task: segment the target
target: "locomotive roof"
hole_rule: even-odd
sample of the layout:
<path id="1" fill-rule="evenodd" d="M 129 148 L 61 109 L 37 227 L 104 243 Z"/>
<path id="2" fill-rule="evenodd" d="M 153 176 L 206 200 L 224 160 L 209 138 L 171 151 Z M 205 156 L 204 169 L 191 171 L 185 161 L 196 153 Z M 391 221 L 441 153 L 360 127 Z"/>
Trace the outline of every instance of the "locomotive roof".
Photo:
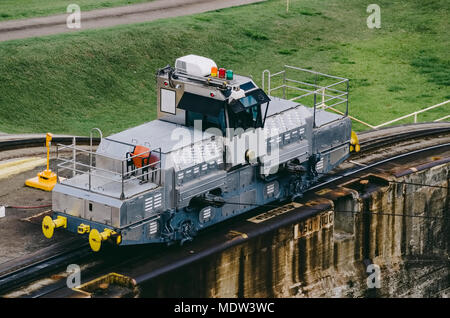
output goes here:
<path id="1" fill-rule="evenodd" d="M 126 130 L 108 137 L 109 140 L 138 145 L 144 145 L 151 149 L 156 149 L 161 148 L 161 153 L 168 153 L 174 150 L 190 145 L 192 142 L 191 138 L 180 138 L 181 128 L 185 131 L 189 131 L 190 135 L 194 137 L 194 128 L 160 120 L 154 120 Z M 198 134 L 201 138 L 195 141 L 210 139 L 213 135 L 207 132 L 202 132 Z"/>
<path id="2" fill-rule="evenodd" d="M 172 132 L 177 128 L 187 129 L 192 133 L 194 132 L 194 128 L 161 120 L 154 120 L 126 130 L 110 136 L 107 138 L 121 142 L 142 145 L 147 142 L 153 149 L 161 147 L 162 152 L 166 153 L 171 151 L 175 145 L 179 144 L 180 148 L 190 144 L 190 142 L 184 143 L 180 142 L 180 140 L 171 138 Z M 280 98 L 270 96 L 271 100 L 267 115 L 268 117 L 295 107 L 299 105 L 298 103 Z M 210 139 L 213 135 L 206 132 L 201 133 L 205 136 L 201 139 Z"/>

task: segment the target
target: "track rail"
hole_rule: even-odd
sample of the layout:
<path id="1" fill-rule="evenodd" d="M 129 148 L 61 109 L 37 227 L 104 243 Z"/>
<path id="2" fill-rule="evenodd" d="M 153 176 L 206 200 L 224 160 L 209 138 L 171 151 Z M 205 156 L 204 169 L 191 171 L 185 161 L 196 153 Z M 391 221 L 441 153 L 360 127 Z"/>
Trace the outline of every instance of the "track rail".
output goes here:
<path id="1" fill-rule="evenodd" d="M 20 262 L 24 265 L 18 268 L 13 264 L 8 268 L 3 270 L 3 273 L 0 274 L 0 295 L 4 294 L 38 278 L 62 268 L 63 264 L 68 264 L 85 256 L 91 253 L 88 242 L 79 242 L 71 247 L 34 262 L 32 258 L 26 259 L 21 259 Z M 34 257 L 38 257 L 38 255 L 34 255 Z"/>
<path id="2" fill-rule="evenodd" d="M 363 167 L 356 168 L 340 173 L 336 176 L 330 175 L 323 181 L 316 185 L 309 188 L 307 192 L 312 191 L 327 185 L 345 178 L 349 178 L 355 175 L 383 164 L 417 154 L 443 148 L 450 147 L 450 143 L 444 143 L 446 144 L 441 144 L 417 150 L 412 151 L 408 151 L 407 153 L 397 155 L 369 164 Z"/>
<path id="3" fill-rule="evenodd" d="M 446 124 L 442 123 L 424 123 L 422 124 L 412 124 L 390 127 L 364 132 L 360 134 L 360 138 L 361 154 L 366 151 L 373 150 L 405 141 L 420 138 L 433 137 L 446 134 L 450 134 L 450 123 Z M 394 135 L 388 132 L 400 128 L 404 128 L 404 131 L 400 132 L 395 132 Z M 377 132 L 382 136 L 372 138 L 368 135 L 374 133 Z M 416 128 L 425 127 L 421 129 Z"/>
<path id="4" fill-rule="evenodd" d="M 45 137 L 41 137 L 37 138 L 23 138 L 19 139 L 9 140 L 0 141 L 0 151 L 19 149 L 31 147 L 45 147 L 45 141 L 46 143 Z M 72 143 L 74 137 L 54 137 L 51 142 L 58 143 Z M 77 137 L 77 144 L 84 145 L 89 145 L 90 141 L 90 137 Z M 98 144 L 101 140 L 98 138 L 93 138 L 93 143 Z"/>

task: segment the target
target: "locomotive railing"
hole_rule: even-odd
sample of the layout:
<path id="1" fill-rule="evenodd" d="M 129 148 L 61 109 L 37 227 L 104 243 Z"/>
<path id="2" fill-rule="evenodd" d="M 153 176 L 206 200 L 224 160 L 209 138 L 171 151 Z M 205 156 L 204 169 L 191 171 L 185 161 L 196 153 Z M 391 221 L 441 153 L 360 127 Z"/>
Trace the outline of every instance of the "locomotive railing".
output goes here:
<path id="1" fill-rule="evenodd" d="M 325 110 L 329 109 L 335 111 L 337 106 L 342 105 L 345 107 L 342 111 L 337 111 L 343 116 L 348 116 L 348 101 L 349 79 L 343 78 L 293 66 L 285 65 L 283 70 L 273 74 L 268 70 L 264 70 L 262 74 L 262 89 L 266 91 L 268 95 L 279 97 L 293 101 L 297 101 L 303 105 L 310 107 L 314 109 L 314 127 L 316 127 L 316 114 L 317 110 Z"/>
<path id="2" fill-rule="evenodd" d="M 61 183 L 76 188 L 96 193 L 123 200 L 149 190 L 150 186 L 154 188 L 161 186 L 161 159 L 162 154 L 160 148 L 155 149 L 131 156 L 122 158 L 118 158 L 101 154 L 93 151 L 91 146 L 90 151 L 76 146 L 76 138 L 70 145 L 56 144 L 57 160 L 58 161 L 56 172 Z M 133 159 L 149 153 L 156 155 L 159 160 L 140 167 L 136 167 L 132 165 L 130 170 L 126 168 Z M 110 161 L 117 169 L 108 169 L 97 166 L 97 162 L 102 159 Z M 66 152 L 71 149 L 73 158 L 66 158 L 59 156 L 63 150 Z M 70 178 L 65 179 L 64 176 L 60 177 L 60 172 L 64 170 L 71 172 Z M 82 179 L 76 180 L 80 175 L 87 176 L 87 180 Z M 103 179 L 103 183 L 98 181 Z"/>

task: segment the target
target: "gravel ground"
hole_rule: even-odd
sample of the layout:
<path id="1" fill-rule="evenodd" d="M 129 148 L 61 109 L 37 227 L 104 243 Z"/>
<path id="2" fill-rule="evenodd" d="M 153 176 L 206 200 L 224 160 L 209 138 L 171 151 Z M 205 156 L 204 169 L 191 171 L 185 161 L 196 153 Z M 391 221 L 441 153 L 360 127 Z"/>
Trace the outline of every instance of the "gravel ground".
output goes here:
<path id="1" fill-rule="evenodd" d="M 0 232 L 2 239 L 0 242 L 0 263 L 34 252 L 40 249 L 51 245 L 59 241 L 68 239 L 76 235 L 63 231 L 56 230 L 53 238 L 49 239 L 45 238 L 41 229 L 41 222 L 43 215 L 27 221 L 22 219 L 34 216 L 51 208 L 47 208 L 27 209 L 21 209 L 7 208 L 5 217 L 0 219 Z M 12 178 L 0 180 L 0 205 L 17 206 L 37 206 L 51 204 L 51 192 L 30 188 L 25 186 L 25 180 L 34 176 L 46 167 L 42 166 L 14 176 Z"/>

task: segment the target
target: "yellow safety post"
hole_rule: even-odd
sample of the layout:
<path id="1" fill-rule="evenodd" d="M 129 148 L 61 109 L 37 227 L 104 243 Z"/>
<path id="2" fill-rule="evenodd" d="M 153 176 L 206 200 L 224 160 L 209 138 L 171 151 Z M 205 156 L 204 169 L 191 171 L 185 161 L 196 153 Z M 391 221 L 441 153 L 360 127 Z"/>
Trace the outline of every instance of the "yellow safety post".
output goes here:
<path id="1" fill-rule="evenodd" d="M 116 239 L 116 243 L 119 244 L 121 243 L 121 236 L 119 235 L 114 231 L 110 229 L 106 228 L 105 228 L 103 232 L 100 233 L 97 229 L 92 229 L 90 232 L 89 237 L 89 241 L 91 249 L 95 252 L 97 252 L 101 249 L 102 241 L 106 241 L 108 239 L 112 236 L 116 236 L 117 235 Z"/>
<path id="2" fill-rule="evenodd" d="M 54 229 L 57 228 L 62 227 L 67 228 L 67 218 L 62 216 L 58 216 L 56 217 L 58 218 L 53 220 L 50 216 L 45 216 L 42 222 L 42 230 L 45 237 L 50 238 L 52 237 L 54 233 Z"/>
<path id="3" fill-rule="evenodd" d="M 360 150 L 360 146 L 358 138 L 355 132 L 352 129 L 351 133 L 350 144 L 350 152 L 359 152 Z"/>
<path id="4" fill-rule="evenodd" d="M 37 174 L 37 177 L 31 178 L 26 180 L 25 184 L 28 186 L 40 189 L 47 191 L 52 191 L 57 182 L 57 175 L 51 171 L 49 167 L 50 153 L 50 149 L 51 141 L 53 136 L 51 133 L 47 133 L 46 136 L 47 158 L 47 169 Z"/>

